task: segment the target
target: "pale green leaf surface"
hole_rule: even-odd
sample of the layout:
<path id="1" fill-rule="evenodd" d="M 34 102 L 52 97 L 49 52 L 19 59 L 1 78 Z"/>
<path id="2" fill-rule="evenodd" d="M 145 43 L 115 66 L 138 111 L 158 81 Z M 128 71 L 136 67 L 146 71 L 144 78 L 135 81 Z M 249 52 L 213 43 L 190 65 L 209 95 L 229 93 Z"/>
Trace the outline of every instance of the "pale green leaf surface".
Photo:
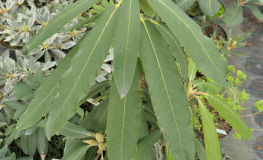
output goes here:
<path id="1" fill-rule="evenodd" d="M 37 149 L 40 155 L 46 155 L 48 150 L 48 139 L 46 137 L 44 130 L 44 128 L 38 128 L 37 133 L 37 139 L 38 137 L 37 142 L 38 142 Z"/>
<path id="2" fill-rule="evenodd" d="M 141 34 L 142 34 L 140 48 L 140 55 L 144 71 L 145 71 L 147 84 L 148 84 L 153 106 L 158 122 L 161 131 L 163 132 L 164 138 L 171 151 L 172 155 L 177 158 L 183 160 L 188 160 L 194 159 L 195 151 L 194 152 L 193 132 L 190 126 L 191 120 L 191 115 L 190 111 L 188 107 L 188 101 L 186 95 L 184 91 L 181 77 L 177 70 L 177 67 L 175 63 L 168 47 L 158 30 L 151 22 L 145 20 L 143 22 Z"/>
<path id="3" fill-rule="evenodd" d="M 210 17 L 215 15 L 219 10 L 221 6 L 218 0 L 198 0 L 198 3 L 201 10 L 204 15 L 209 16 L 210 16 Z"/>
<path id="4" fill-rule="evenodd" d="M 147 0 L 151 6 L 160 16 L 164 20 L 168 26 L 180 41 L 187 51 L 195 63 L 198 69 L 207 76 L 212 79 L 216 82 L 222 85 L 231 87 L 231 85 L 226 82 L 226 77 L 228 73 L 228 66 L 226 61 L 221 57 L 217 48 L 213 41 L 207 37 L 202 34 L 200 26 L 197 24 L 175 4 L 169 0 Z"/>
<path id="5" fill-rule="evenodd" d="M 191 79 L 191 81 L 195 79 L 197 71 L 197 68 L 193 60 L 191 60 L 193 59 L 189 57 L 188 68 L 188 77 L 190 81 Z"/>
<path id="6" fill-rule="evenodd" d="M 116 10 L 115 6 L 109 6 L 104 12 L 100 20 L 97 25 L 93 30 L 89 32 L 87 37 L 80 43 L 79 52 L 72 58 L 71 63 L 70 69 L 65 72 L 62 77 L 59 81 L 59 85 L 57 89 L 57 95 L 52 101 L 52 106 L 49 113 L 48 121 L 46 130 L 47 132 L 47 137 L 49 138 L 61 129 L 66 123 L 76 112 L 79 105 L 79 101 L 85 97 L 88 93 L 89 89 L 91 85 L 95 80 L 97 76 L 102 64 L 104 60 L 108 54 L 115 31 L 119 11 L 118 7 Z"/>
<path id="7" fill-rule="evenodd" d="M 144 14 L 149 16 L 153 16 L 155 12 L 151 7 L 147 1 L 148 0 L 139 0 L 140 9 L 144 12 Z"/>
<path id="8" fill-rule="evenodd" d="M 251 129 L 247 126 L 238 114 L 233 108 L 233 107 L 219 97 L 208 91 L 207 90 L 208 96 L 208 101 L 211 106 L 230 124 L 242 137 L 248 140 L 251 140 L 252 138 L 252 133 Z"/>
<path id="9" fill-rule="evenodd" d="M 66 70 L 70 67 L 70 61 L 74 55 L 78 52 L 80 42 L 87 36 L 87 34 L 83 36 L 83 37 L 75 47 L 69 52 L 65 58 L 60 61 L 56 69 L 51 72 L 51 75 L 42 82 L 40 87 L 37 90 L 35 94 L 36 98 L 32 100 L 31 101 L 28 106 L 26 111 L 19 119 L 17 125 L 17 129 L 21 130 L 24 129 L 28 128 L 34 125 L 44 116 L 45 116 L 50 108 L 51 104 L 51 100 L 56 94 L 56 89 L 58 85 L 58 82 L 61 77 Z"/>
<path id="10" fill-rule="evenodd" d="M 107 126 L 107 151 L 109 159 L 127 160 L 133 158 L 135 154 L 137 146 L 137 141 L 139 137 L 140 118 L 141 110 L 141 101 L 139 87 L 139 77 L 138 66 L 135 71 L 133 79 L 132 84 L 129 91 L 125 97 L 121 99 L 115 82 L 113 80 L 110 93 L 110 97 L 108 113 Z"/>
<path id="11" fill-rule="evenodd" d="M 51 20 L 47 26 L 42 30 L 41 30 L 26 43 L 22 50 L 22 54 L 26 54 L 30 53 L 33 49 L 42 43 L 56 33 L 65 25 L 72 20 L 78 15 L 86 10 L 95 4 L 99 0 L 78 0 L 78 1 L 70 5 Z"/>
<path id="12" fill-rule="evenodd" d="M 237 88 L 232 88 L 226 87 L 225 89 L 232 102 L 237 102 L 239 100 L 240 94 L 239 89 Z"/>
<path id="13" fill-rule="evenodd" d="M 188 11 L 186 10 L 190 9 L 190 7 L 197 1 L 195 0 L 180 0 L 175 3 L 179 6 L 177 7 L 179 7 L 184 11 Z"/>
<path id="14" fill-rule="evenodd" d="M 35 131 L 34 133 L 28 136 L 27 137 L 27 144 L 29 156 L 32 157 L 34 156 L 37 148 L 37 134 Z"/>
<path id="15" fill-rule="evenodd" d="M 213 119 L 210 112 L 208 110 L 204 104 L 200 101 L 199 102 L 199 111 L 201 116 L 203 128 L 205 145 L 206 153 L 207 160 L 221 160 L 221 154 L 219 141 L 218 136 Z"/>
<path id="16" fill-rule="evenodd" d="M 224 22 L 225 22 L 227 26 L 232 27 L 233 27 L 239 24 L 243 21 L 243 9 L 238 3 L 234 2 L 232 2 L 226 9 L 224 15 L 223 14 Z"/>
<path id="17" fill-rule="evenodd" d="M 152 148 L 153 148 L 154 144 L 158 141 L 162 133 L 162 132 L 159 131 L 161 130 L 157 130 L 155 131 L 143 139 L 138 145 L 137 151 L 135 155 L 134 160 L 136 160 L 140 158 Z"/>
<path id="18" fill-rule="evenodd" d="M 186 57 L 182 49 L 181 43 L 178 39 L 167 26 L 163 24 L 157 23 L 157 28 L 162 35 L 164 39 L 165 39 L 167 43 L 171 48 L 173 55 L 175 56 L 176 60 L 180 65 L 181 70 L 182 74 L 182 78 L 183 77 L 185 82 L 188 83 L 187 70 L 188 66 L 186 61 Z"/>
<path id="19" fill-rule="evenodd" d="M 116 31 L 115 41 L 114 54 L 114 78 L 119 92 L 122 99 L 126 94 L 127 94 L 131 85 L 136 66 L 137 59 L 138 55 L 139 44 L 140 38 L 140 24 L 140 9 L 138 0 L 125 0 L 122 4 L 118 20 Z"/>

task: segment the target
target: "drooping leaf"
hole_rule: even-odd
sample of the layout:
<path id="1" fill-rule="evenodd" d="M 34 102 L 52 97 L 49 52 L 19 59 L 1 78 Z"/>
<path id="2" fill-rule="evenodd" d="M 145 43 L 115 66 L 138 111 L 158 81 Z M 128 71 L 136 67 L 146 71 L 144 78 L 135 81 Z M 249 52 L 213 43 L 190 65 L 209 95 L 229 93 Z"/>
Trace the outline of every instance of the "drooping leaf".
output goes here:
<path id="1" fill-rule="evenodd" d="M 255 6 L 257 5 L 246 5 L 246 7 L 248 7 L 251 11 L 254 16 L 259 20 L 263 22 L 263 15 L 260 10 Z"/>
<path id="2" fill-rule="evenodd" d="M 37 141 L 38 143 L 37 138 L 37 134 L 35 131 L 34 133 L 28 136 L 27 137 L 27 144 L 29 156 L 32 157 L 34 156 L 37 148 Z"/>
<path id="3" fill-rule="evenodd" d="M 208 101 L 211 106 L 230 124 L 241 136 L 248 140 L 251 140 L 252 136 L 252 132 L 251 129 L 247 126 L 238 114 L 233 108 L 233 107 L 219 97 L 208 91 L 207 90 L 208 97 Z"/>
<path id="4" fill-rule="evenodd" d="M 116 30 L 115 42 L 114 53 L 114 78 L 119 92 L 122 99 L 126 95 L 130 88 L 135 70 L 137 61 L 139 44 L 140 38 L 140 30 L 137 28 L 140 28 L 140 9 L 138 0 L 124 0 L 121 7 Z"/>
<path id="5" fill-rule="evenodd" d="M 44 156 L 47 154 L 48 148 L 48 140 L 45 134 L 44 129 L 45 128 L 38 128 L 37 133 L 37 148 L 39 155 Z"/>
<path id="6" fill-rule="evenodd" d="M 144 14 L 149 16 L 153 16 L 155 12 L 151 7 L 147 1 L 148 0 L 139 0 L 140 8 L 144 13 Z"/>
<path id="7" fill-rule="evenodd" d="M 195 142 L 195 149 L 200 160 L 206 160 L 206 156 L 205 152 L 204 147 L 199 140 L 195 138 L 194 140 Z"/>
<path id="8" fill-rule="evenodd" d="M 148 84 L 154 110 L 158 120 L 158 124 L 170 149 L 173 156 L 179 159 L 193 159 L 195 154 L 193 146 L 194 145 L 193 138 L 193 132 L 190 126 L 191 120 L 190 115 L 191 115 L 190 111 L 188 107 L 188 102 L 185 91 L 183 89 L 183 85 L 181 77 L 176 68 L 177 67 L 173 60 L 172 56 L 168 47 L 161 35 L 153 24 L 147 20 L 143 20 L 141 34 L 140 55 L 144 71 L 145 71 L 147 84 Z"/>
<path id="9" fill-rule="evenodd" d="M 67 154 L 63 156 L 62 160 L 81 160 L 85 154 L 86 152 L 90 147 L 89 145 L 82 145 L 78 147 L 73 150 Z"/>
<path id="10" fill-rule="evenodd" d="M 148 0 L 149 3 L 154 10 L 159 14 L 163 21 L 165 21 L 168 26 L 180 41 L 187 51 L 195 63 L 198 69 L 207 76 L 212 79 L 216 82 L 222 85 L 231 87 L 231 85 L 226 82 L 226 77 L 228 73 L 228 66 L 225 60 L 221 57 L 217 48 L 213 41 L 207 37 L 203 35 L 199 26 L 175 4 L 169 0 Z"/>
<path id="11" fill-rule="evenodd" d="M 72 58 L 78 52 L 81 41 L 83 41 L 87 35 L 87 34 L 83 36 L 83 37 L 75 47 L 69 52 L 65 58 L 60 61 L 56 69 L 51 72 L 51 75 L 42 82 L 40 87 L 37 90 L 35 94 L 36 94 L 36 98 L 32 100 L 31 101 L 27 108 L 26 112 L 19 118 L 17 125 L 17 129 L 21 130 L 24 129 L 28 128 L 36 124 L 43 116 L 47 114 L 48 110 L 50 109 L 51 103 L 50 103 L 52 98 L 56 95 L 56 89 L 58 85 L 60 79 L 64 72 L 67 71 L 70 66 L 70 62 Z"/>
<path id="12" fill-rule="evenodd" d="M 173 54 L 176 58 L 176 60 L 180 65 L 181 70 L 182 74 L 182 78 L 183 77 L 185 82 L 188 83 L 187 70 L 188 67 L 187 66 L 186 57 L 182 49 L 181 43 L 178 39 L 167 26 L 160 23 L 157 23 L 157 27 L 159 31 L 162 35 L 164 39 L 165 39 L 167 43 L 171 48 Z"/>
<path id="13" fill-rule="evenodd" d="M 191 79 L 191 81 L 195 79 L 197 70 L 197 68 L 193 60 L 191 60 L 193 59 L 189 57 L 188 68 L 188 77 L 190 81 Z"/>
<path id="14" fill-rule="evenodd" d="M 194 80 L 193 83 L 194 84 L 198 86 L 196 87 L 198 87 L 200 91 L 205 92 L 209 90 L 210 91 L 214 93 L 216 93 L 220 92 L 223 88 L 222 86 L 216 83 L 212 82 L 206 82 Z"/>
<path id="15" fill-rule="evenodd" d="M 29 136 L 27 136 L 24 134 L 23 134 L 20 139 L 21 147 L 22 151 L 26 154 L 30 153 L 28 151 L 28 145 L 27 140 L 28 142 L 27 137 Z"/>
<path id="16" fill-rule="evenodd" d="M 67 33 L 69 31 L 73 31 L 74 29 L 78 29 L 82 27 L 86 24 L 90 23 L 94 21 L 100 17 L 101 13 L 97 14 L 82 21 L 78 23 L 67 29 L 63 31 L 63 33 Z"/>
<path id="17" fill-rule="evenodd" d="M 214 16 L 219 10 L 221 6 L 218 0 L 198 0 L 198 3 L 201 10 L 204 15 L 209 16 Z"/>
<path id="18" fill-rule="evenodd" d="M 213 119 L 210 112 L 208 110 L 204 104 L 200 101 L 199 102 L 199 109 L 202 121 L 204 136 L 205 145 L 206 153 L 207 160 L 221 160 L 221 154 L 219 141 L 218 136 Z"/>
<path id="19" fill-rule="evenodd" d="M 143 139 L 138 145 L 137 151 L 135 155 L 134 160 L 136 160 L 140 158 L 146 153 L 153 148 L 154 144 L 157 142 L 160 137 L 162 133 L 161 134 L 160 130 L 157 130 L 155 131 Z"/>
<path id="20" fill-rule="evenodd" d="M 45 79 L 44 74 L 41 70 L 42 69 L 38 69 L 36 72 L 35 78 L 36 76 L 36 82 L 38 86 L 39 87 L 42 83 L 44 80 Z"/>
<path id="21" fill-rule="evenodd" d="M 121 99 L 115 81 L 113 81 L 111 86 L 109 106 L 108 112 L 107 127 L 107 147 L 108 155 L 109 159 L 114 159 L 123 160 L 132 159 L 136 151 L 137 143 L 139 136 L 139 132 L 141 108 L 141 101 L 139 89 L 139 77 L 138 66 L 135 71 L 132 83 L 129 91 L 125 97 Z"/>
<path id="22" fill-rule="evenodd" d="M 62 27 L 73 19 L 78 15 L 86 10 L 95 4 L 99 0 L 78 0 L 78 1 L 72 4 L 62 11 L 59 15 L 55 16 L 43 30 L 41 30 L 26 43 L 22 50 L 23 55 L 24 54 L 28 54 L 29 53 L 36 47 L 42 43 L 47 39 L 59 31 Z"/>
<path id="23" fill-rule="evenodd" d="M 188 11 L 186 10 L 190 9 L 190 7 L 197 1 L 195 0 L 180 0 L 175 3 L 179 6 L 177 7 L 179 7 L 184 11 Z"/>
<path id="24" fill-rule="evenodd" d="M 64 74 L 59 82 L 59 85 L 57 89 L 57 95 L 52 101 L 52 106 L 49 113 L 48 121 L 46 130 L 47 132 L 47 137 L 49 138 L 61 129 L 66 123 L 76 112 L 79 105 L 79 101 L 87 95 L 91 85 L 95 80 L 101 67 L 101 65 L 106 57 L 109 51 L 111 44 L 115 31 L 117 19 L 118 17 L 119 9 L 114 6 L 109 6 L 104 12 L 100 20 L 100 21 L 94 29 L 88 33 L 88 36 L 81 42 L 77 55 L 72 58 L 71 63 L 71 68 Z"/>
<path id="25" fill-rule="evenodd" d="M 71 122 L 67 122 L 66 124 L 58 133 L 65 136 L 79 138 L 84 138 L 89 136 L 93 133 L 86 130 L 80 126 L 75 124 Z"/>
<path id="26" fill-rule="evenodd" d="M 96 84 L 91 86 L 89 91 L 86 97 L 81 100 L 80 100 L 79 104 L 82 104 L 90 98 L 96 95 L 100 92 L 106 87 L 110 86 L 110 85 L 109 81 L 103 81 Z"/>
<path id="27" fill-rule="evenodd" d="M 239 100 L 240 94 L 239 89 L 237 88 L 232 88 L 226 87 L 225 89 L 232 102 L 237 102 Z"/>
<path id="28" fill-rule="evenodd" d="M 232 2 L 226 9 L 224 15 L 223 14 L 224 19 L 224 23 L 225 22 L 227 26 L 232 27 L 233 27 L 239 24 L 243 21 L 243 9 L 238 3 L 234 2 Z"/>

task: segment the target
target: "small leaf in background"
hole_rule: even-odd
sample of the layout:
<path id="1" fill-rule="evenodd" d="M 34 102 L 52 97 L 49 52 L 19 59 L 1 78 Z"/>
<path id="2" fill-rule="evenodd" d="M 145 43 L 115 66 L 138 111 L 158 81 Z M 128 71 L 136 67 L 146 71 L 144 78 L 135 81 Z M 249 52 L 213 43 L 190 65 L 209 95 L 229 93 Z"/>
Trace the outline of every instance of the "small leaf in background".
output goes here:
<path id="1" fill-rule="evenodd" d="M 209 103 L 229 124 L 243 137 L 248 140 L 251 140 L 252 138 L 252 132 L 250 128 L 246 125 L 239 115 L 233 108 L 233 107 L 219 97 L 212 93 L 208 91 L 207 90 L 208 97 L 208 99 L 207 97 Z"/>
<path id="2" fill-rule="evenodd" d="M 188 77 L 190 81 L 191 79 L 191 81 L 195 79 L 197 70 L 197 68 L 193 60 L 191 60 L 193 59 L 189 57 L 188 68 Z"/>
<path id="3" fill-rule="evenodd" d="M 263 22 L 263 15 L 259 9 L 258 9 L 256 5 L 246 5 L 246 7 L 248 7 L 252 13 L 256 18 L 262 22 Z"/>
<path id="4" fill-rule="evenodd" d="M 232 2 L 226 9 L 224 15 L 223 14 L 224 19 L 224 23 L 225 22 L 227 26 L 232 27 L 233 27 L 239 24 L 243 21 L 243 9 L 238 3 L 234 2 Z"/>
<path id="5" fill-rule="evenodd" d="M 240 94 L 239 89 L 237 88 L 232 88 L 226 87 L 225 89 L 232 102 L 237 102 L 239 100 Z"/>
<path id="6" fill-rule="evenodd" d="M 219 10 L 221 6 L 218 0 L 198 0 L 198 3 L 201 10 L 204 15 L 209 16 L 210 16 L 210 17 L 215 15 Z"/>
<path id="7" fill-rule="evenodd" d="M 198 102 L 199 106 L 199 111 L 201 116 L 203 128 L 205 145 L 206 153 L 207 160 L 221 160 L 221 154 L 219 141 L 214 122 L 210 112 L 208 110 L 204 104 L 200 101 Z"/>
<path id="8" fill-rule="evenodd" d="M 179 7 L 184 11 L 188 11 L 186 10 L 190 9 L 191 5 L 192 7 L 193 5 L 196 1 L 197 0 L 180 0 L 175 3 L 179 6 L 177 7 Z"/>
<path id="9" fill-rule="evenodd" d="M 35 78 L 36 76 L 36 82 L 38 86 L 39 87 L 44 80 L 45 78 L 44 77 L 44 73 L 40 70 L 42 69 L 38 69 L 36 72 Z"/>
<path id="10" fill-rule="evenodd" d="M 137 147 L 137 151 L 134 157 L 134 160 L 136 160 L 140 158 L 146 153 L 153 148 L 154 145 L 159 139 L 162 134 L 160 131 L 161 130 L 157 130 L 155 131 L 146 137 L 139 143 Z"/>
<path id="11" fill-rule="evenodd" d="M 155 12 L 151 7 L 147 1 L 148 0 L 139 0 L 140 8 L 144 13 L 144 14 L 149 16 L 153 16 Z"/>

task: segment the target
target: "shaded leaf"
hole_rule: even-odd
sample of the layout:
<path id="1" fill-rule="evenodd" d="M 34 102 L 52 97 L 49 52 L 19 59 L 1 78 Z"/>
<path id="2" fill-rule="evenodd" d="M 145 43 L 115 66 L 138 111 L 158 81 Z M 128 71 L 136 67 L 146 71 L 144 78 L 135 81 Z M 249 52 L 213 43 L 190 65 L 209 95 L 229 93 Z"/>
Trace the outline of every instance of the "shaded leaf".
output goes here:
<path id="1" fill-rule="evenodd" d="M 80 138 L 84 138 L 90 136 L 92 133 L 86 130 L 80 126 L 75 124 L 71 122 L 67 122 L 66 125 L 57 133 L 59 134 L 70 137 Z M 48 126 L 48 123 L 47 124 Z"/>
<path id="2" fill-rule="evenodd" d="M 180 0 L 175 3 L 179 6 L 177 7 L 179 7 L 184 11 L 188 11 L 186 10 L 190 9 L 191 5 L 192 7 L 193 5 L 196 1 L 197 0 Z"/>
<path id="3" fill-rule="evenodd" d="M 234 2 L 232 2 L 226 9 L 224 15 L 223 14 L 224 19 L 224 23 L 225 22 L 227 26 L 232 27 L 233 27 L 239 24 L 243 21 L 243 9 L 238 3 Z"/>
<path id="4" fill-rule="evenodd" d="M 198 0 L 198 3 L 201 10 L 204 15 L 209 16 L 214 16 L 219 10 L 221 6 L 218 0 Z"/>

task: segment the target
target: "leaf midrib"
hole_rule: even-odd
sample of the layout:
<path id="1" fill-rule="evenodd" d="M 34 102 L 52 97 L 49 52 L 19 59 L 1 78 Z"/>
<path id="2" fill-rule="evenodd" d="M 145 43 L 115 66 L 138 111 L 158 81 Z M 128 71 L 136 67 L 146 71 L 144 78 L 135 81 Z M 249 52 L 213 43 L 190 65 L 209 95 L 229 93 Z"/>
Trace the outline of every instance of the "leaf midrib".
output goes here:
<path id="1" fill-rule="evenodd" d="M 155 57 L 157 61 L 158 67 L 161 74 L 162 80 L 164 84 L 167 96 L 170 104 L 171 110 L 173 114 L 173 117 L 176 125 L 178 136 L 179 134 L 179 138 L 180 140 L 181 146 L 183 146 L 182 141 L 181 134 L 180 134 L 176 118 L 174 113 L 173 106 L 171 102 L 171 101 L 168 91 L 165 80 L 164 79 L 162 71 L 160 65 L 158 57 L 156 53 L 155 47 L 154 46 L 150 35 L 144 20 L 142 21 L 144 25 L 148 36 L 152 47 L 155 55 Z M 183 153 L 185 155 L 183 148 L 184 147 L 180 147 Z M 184 155 L 184 158 L 186 160 L 185 157 Z"/>
<path id="2" fill-rule="evenodd" d="M 203 103 L 200 103 L 200 104 L 203 109 L 203 111 L 206 117 L 207 121 L 209 124 L 210 131 L 214 131 L 213 130 L 211 127 L 212 124 L 210 123 L 209 118 L 206 111 L 204 107 L 205 107 Z M 215 147 L 216 149 L 215 145 L 215 141 L 213 136 L 211 136 L 212 138 L 212 142 L 213 140 L 212 145 L 214 146 L 212 150 L 214 153 L 214 155 L 216 155 L 216 151 Z"/>
<path id="3" fill-rule="evenodd" d="M 237 4 L 237 7 L 233 15 L 230 20 L 230 22 L 231 22 L 238 10 L 239 6 L 239 4 Z M 233 3 L 235 3 L 234 1 Z"/>
<path id="4" fill-rule="evenodd" d="M 176 14 L 173 10 L 166 5 L 163 1 L 159 0 L 158 1 L 160 2 L 173 13 L 188 27 L 186 28 L 190 28 L 189 29 L 193 34 L 199 43 L 202 47 L 205 52 L 210 60 L 214 66 L 222 76 L 223 76 L 219 69 L 217 67 L 214 62 L 209 55 L 204 47 L 200 41 L 197 37 L 193 30 L 187 25 L 188 24 L 184 22 L 182 18 L 181 20 L 181 17 Z"/>
<path id="5" fill-rule="evenodd" d="M 215 98 L 209 94 L 207 95 L 212 98 L 218 102 L 222 105 L 227 109 L 229 109 L 227 110 L 233 114 L 231 115 L 234 115 L 241 123 L 246 129 L 247 127 L 243 121 L 242 121 L 240 117 L 239 117 L 235 114 L 227 107 L 221 102 L 219 101 Z"/>
<path id="6" fill-rule="evenodd" d="M 78 77 L 76 82 L 73 87 L 64 103 L 61 107 L 58 113 L 57 115 L 56 113 L 55 119 L 54 117 L 53 123 L 55 122 L 58 116 L 62 110 L 65 106 L 65 105 L 72 93 L 79 80 L 82 75 L 82 74 L 86 67 L 90 59 L 94 52 L 94 51 L 98 44 L 101 38 L 101 37 L 103 34 L 110 21 L 114 14 L 116 10 L 116 8 L 115 8 L 112 13 L 107 22 L 100 35 L 94 46 L 92 51 L 91 52 L 90 56 L 88 57 L 87 61 L 84 66 L 81 72 L 80 73 L 79 77 Z"/>

